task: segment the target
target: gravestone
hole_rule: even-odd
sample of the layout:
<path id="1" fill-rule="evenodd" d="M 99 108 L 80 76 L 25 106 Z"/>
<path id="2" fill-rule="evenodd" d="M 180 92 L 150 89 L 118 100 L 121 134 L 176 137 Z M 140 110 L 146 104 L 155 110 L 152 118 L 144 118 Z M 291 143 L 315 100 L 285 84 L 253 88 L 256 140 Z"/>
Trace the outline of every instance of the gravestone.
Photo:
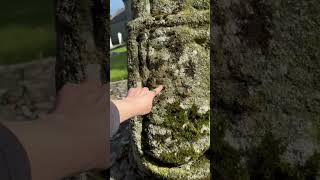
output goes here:
<path id="1" fill-rule="evenodd" d="M 110 49 L 114 48 L 113 47 L 113 44 L 111 38 L 110 39 Z"/>
<path id="2" fill-rule="evenodd" d="M 122 35 L 119 31 L 117 35 L 118 35 L 118 39 L 120 46 L 123 42 L 122 39 Z"/>
<path id="3" fill-rule="evenodd" d="M 320 6 L 317 0 L 302 1 L 296 0 L 268 0 L 218 0 L 212 2 L 213 21 L 212 25 L 212 62 L 211 73 L 214 106 L 213 107 L 212 160 L 214 164 L 213 179 L 257 179 L 261 180 L 274 179 L 320 179 L 320 67 L 320 19 L 319 12 Z"/>
<path id="4" fill-rule="evenodd" d="M 133 21 L 129 22 L 128 59 L 128 68 L 129 74 L 128 83 L 129 87 L 143 86 L 152 89 L 161 84 L 165 87 L 161 95 L 157 96 L 154 101 L 154 106 L 150 114 L 142 117 L 138 117 L 131 121 L 131 135 L 132 153 L 134 161 L 141 173 L 151 178 L 168 179 L 208 179 L 210 175 L 210 162 L 207 155 L 210 144 L 210 121 L 209 117 L 210 103 L 210 85 L 209 81 L 210 53 L 209 45 L 210 41 L 210 0 L 191 0 L 183 2 L 174 0 L 150 1 L 134 0 L 132 6 L 134 13 Z"/>

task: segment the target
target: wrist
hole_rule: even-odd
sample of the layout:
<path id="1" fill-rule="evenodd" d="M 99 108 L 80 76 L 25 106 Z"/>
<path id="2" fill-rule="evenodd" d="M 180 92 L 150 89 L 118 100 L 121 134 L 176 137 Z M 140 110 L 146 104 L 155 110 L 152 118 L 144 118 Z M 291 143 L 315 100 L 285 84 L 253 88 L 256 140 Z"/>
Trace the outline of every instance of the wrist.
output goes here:
<path id="1" fill-rule="evenodd" d="M 115 105 L 117 108 L 119 112 L 120 118 L 120 123 L 121 123 L 137 115 L 135 109 L 134 111 L 134 107 L 133 107 L 131 102 L 126 98 L 125 98 L 121 100 L 112 100 L 112 101 Z"/>

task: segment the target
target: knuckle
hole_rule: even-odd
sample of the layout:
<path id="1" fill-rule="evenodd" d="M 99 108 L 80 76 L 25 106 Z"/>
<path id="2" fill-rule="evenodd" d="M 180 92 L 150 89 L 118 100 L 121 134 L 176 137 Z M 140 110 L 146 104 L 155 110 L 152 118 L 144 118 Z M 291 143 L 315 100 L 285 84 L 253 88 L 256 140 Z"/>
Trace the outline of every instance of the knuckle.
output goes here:
<path id="1" fill-rule="evenodd" d="M 128 92 L 132 93 L 133 92 L 135 91 L 135 88 L 130 88 Z"/>

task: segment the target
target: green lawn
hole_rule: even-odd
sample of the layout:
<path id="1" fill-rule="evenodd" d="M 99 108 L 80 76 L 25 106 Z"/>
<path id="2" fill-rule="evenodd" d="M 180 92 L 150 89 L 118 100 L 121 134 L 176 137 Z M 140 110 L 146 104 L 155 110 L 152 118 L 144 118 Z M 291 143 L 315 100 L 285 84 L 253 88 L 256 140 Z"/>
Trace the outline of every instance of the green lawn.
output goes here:
<path id="1" fill-rule="evenodd" d="M 112 52 L 121 53 L 126 53 L 127 51 L 127 50 L 126 46 L 121 46 L 123 47 L 119 47 L 117 48 L 112 50 Z"/>
<path id="2" fill-rule="evenodd" d="M 127 74 L 128 76 L 127 69 L 127 50 L 125 46 L 124 47 L 120 47 L 116 49 L 112 50 L 112 52 L 116 52 L 120 54 L 116 55 L 110 56 L 111 61 L 110 62 L 110 80 L 112 81 L 116 81 L 124 79 L 127 79 Z"/>
<path id="3" fill-rule="evenodd" d="M 5 1 L 1 3 L 0 12 L 0 65 L 20 63 L 42 58 L 42 57 L 55 56 L 55 48 L 56 44 L 55 42 L 54 17 L 54 0 L 35 0 L 21 1 Z M 111 56 L 111 70 L 110 68 L 111 81 L 115 81 L 125 79 L 127 78 L 127 50 L 125 46 L 113 50 L 111 51 L 119 53 L 117 56 Z"/>
<path id="4" fill-rule="evenodd" d="M 55 56 L 55 43 L 54 20 L 54 0 L 30 0 L 26 1 L 2 1 L 0 9 L 0 37 L 1 41 L 0 46 L 0 64 L 12 64 L 24 62 L 49 56 Z"/>

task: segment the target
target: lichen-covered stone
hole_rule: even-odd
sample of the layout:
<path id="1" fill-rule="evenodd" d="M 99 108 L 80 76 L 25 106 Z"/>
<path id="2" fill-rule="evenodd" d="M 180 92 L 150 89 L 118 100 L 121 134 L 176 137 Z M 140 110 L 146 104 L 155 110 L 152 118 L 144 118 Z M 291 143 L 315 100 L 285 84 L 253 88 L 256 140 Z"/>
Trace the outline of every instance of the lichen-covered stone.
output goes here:
<path id="1" fill-rule="evenodd" d="M 92 63 L 101 64 L 101 78 L 103 82 L 105 82 L 110 79 L 107 69 L 109 69 L 109 62 L 106 57 L 109 57 L 109 47 L 110 43 L 109 36 L 109 22 L 110 20 L 108 11 L 109 7 L 109 3 L 107 1 L 93 0 L 56 0 L 56 15 L 57 47 L 56 70 L 56 87 L 58 91 L 65 83 L 79 83 L 87 78 L 86 64 Z"/>
<path id="2" fill-rule="evenodd" d="M 171 0 L 151 1 L 137 1 L 132 4 L 135 11 L 135 19 L 129 23 L 128 57 L 129 87 L 143 86 L 155 88 L 162 83 L 165 88 L 162 94 L 155 98 L 152 113 L 137 120 L 132 125 L 134 157 L 142 169 L 161 178 L 181 179 L 186 178 L 192 179 L 209 177 L 209 161 L 204 155 L 210 145 L 210 120 L 209 116 L 210 104 L 210 85 L 209 81 L 210 53 L 209 43 L 210 31 L 210 4 L 208 0 L 198 1 L 194 0 L 182 1 Z M 195 163 L 200 164 L 196 169 Z M 137 130 L 142 127 L 141 131 Z"/>
<path id="3" fill-rule="evenodd" d="M 317 0 L 304 1 L 294 0 L 288 1 L 268 0 L 218 0 L 212 2 L 213 13 L 212 34 L 212 60 L 211 73 L 214 105 L 213 110 L 213 150 L 212 154 L 215 165 L 213 174 L 215 179 L 270 179 L 319 179 L 320 123 L 320 98 L 320 56 L 319 49 L 320 27 L 319 4 Z"/>

